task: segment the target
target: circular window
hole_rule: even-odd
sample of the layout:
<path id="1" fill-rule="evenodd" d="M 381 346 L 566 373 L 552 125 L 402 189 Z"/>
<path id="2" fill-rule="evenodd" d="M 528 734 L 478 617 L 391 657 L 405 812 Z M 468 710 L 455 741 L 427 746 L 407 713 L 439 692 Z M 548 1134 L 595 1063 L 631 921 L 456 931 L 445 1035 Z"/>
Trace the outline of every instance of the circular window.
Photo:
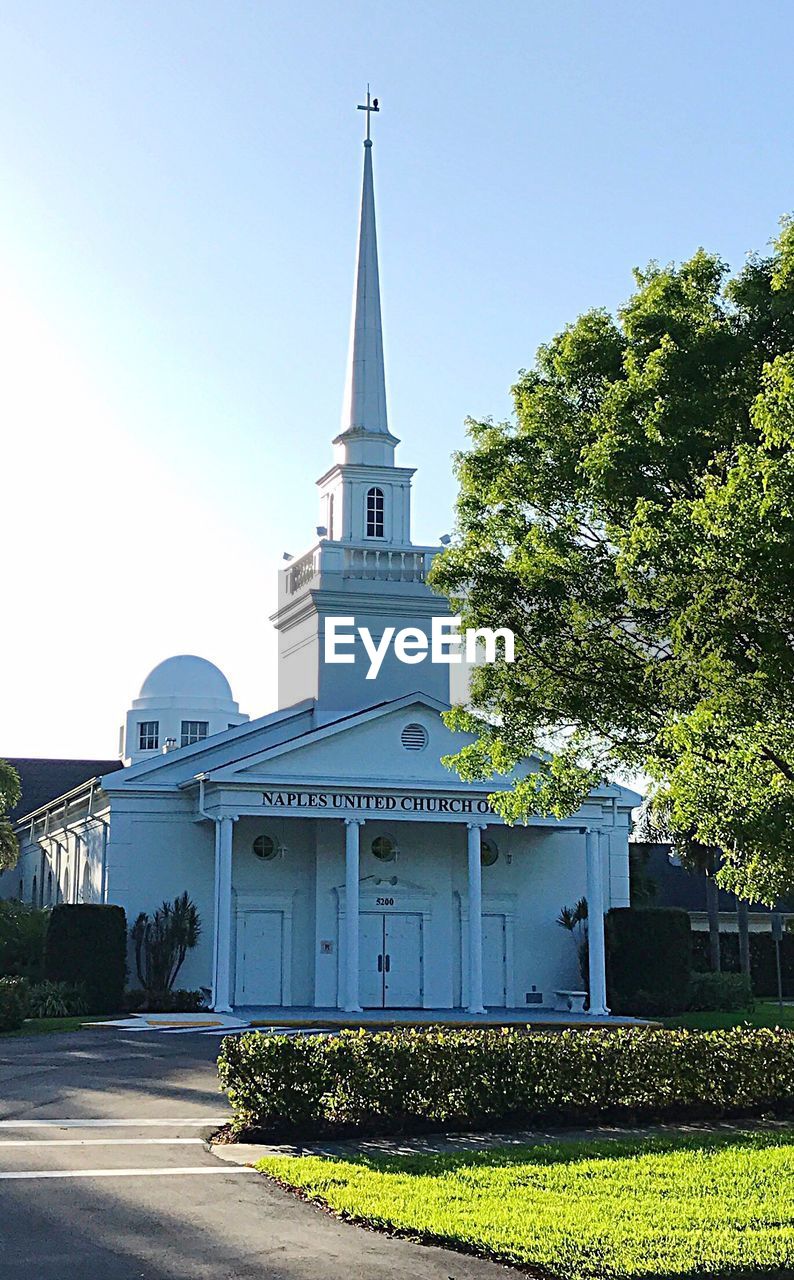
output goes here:
<path id="1" fill-rule="evenodd" d="M 397 848 L 395 843 L 389 836 L 379 836 L 373 840 L 371 848 L 373 855 L 379 860 L 383 862 L 390 862 L 395 859 L 397 852 Z"/>
<path id="2" fill-rule="evenodd" d="M 272 860 L 278 855 L 278 845 L 273 837 L 266 835 L 259 835 L 254 841 L 252 847 L 255 856 L 262 860 Z"/>
<path id="3" fill-rule="evenodd" d="M 481 865 L 485 867 L 489 867 L 495 864 L 499 856 L 499 852 L 497 847 L 493 841 L 485 837 L 481 842 Z"/>
<path id="4" fill-rule="evenodd" d="M 404 749 L 411 751 L 421 751 L 427 746 L 428 740 L 428 735 L 424 726 L 418 723 L 410 723 L 403 728 L 401 735 L 401 742 Z"/>

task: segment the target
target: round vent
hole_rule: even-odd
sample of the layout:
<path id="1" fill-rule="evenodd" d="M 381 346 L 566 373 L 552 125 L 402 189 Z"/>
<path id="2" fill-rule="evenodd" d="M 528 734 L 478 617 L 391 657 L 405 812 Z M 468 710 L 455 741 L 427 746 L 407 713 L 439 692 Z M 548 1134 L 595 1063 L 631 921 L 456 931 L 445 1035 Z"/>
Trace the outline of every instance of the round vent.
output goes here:
<path id="1" fill-rule="evenodd" d="M 418 723 L 410 723 L 403 728 L 401 735 L 401 743 L 405 750 L 412 751 L 421 751 L 427 746 L 428 740 L 428 735 L 424 726 Z"/>

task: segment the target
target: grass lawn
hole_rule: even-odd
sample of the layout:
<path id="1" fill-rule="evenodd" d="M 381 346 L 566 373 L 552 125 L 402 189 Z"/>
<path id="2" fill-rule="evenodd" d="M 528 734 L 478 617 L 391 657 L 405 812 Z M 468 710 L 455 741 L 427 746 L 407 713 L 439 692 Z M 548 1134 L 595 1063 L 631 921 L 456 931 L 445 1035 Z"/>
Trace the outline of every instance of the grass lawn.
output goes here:
<path id="1" fill-rule="evenodd" d="M 256 1167 L 350 1218 L 376 1226 L 390 1226 L 425 1239 L 463 1246 L 509 1263 L 546 1269 L 550 1274 L 572 1280 L 596 1277 L 722 1276 L 740 1272 L 748 1274 L 794 1268 L 794 1128 L 782 1131 L 555 1143 L 463 1154 L 345 1159 L 279 1156 L 262 1159 Z"/>
<path id="2" fill-rule="evenodd" d="M 735 1026 L 746 1024 L 756 1027 L 781 1027 L 794 1030 L 794 1005 L 784 1003 L 781 1011 L 777 1001 L 766 1000 L 758 1001 L 752 1011 L 728 1012 L 686 1013 L 675 1017 L 656 1019 L 664 1025 L 671 1027 L 683 1027 L 700 1030 L 726 1029 Z"/>
<path id="3" fill-rule="evenodd" d="M 85 1024 L 105 1020 L 112 1015 L 98 1015 L 94 1016 L 61 1017 L 26 1019 L 21 1028 L 13 1031 L 0 1032 L 0 1038 L 8 1038 L 57 1032 L 70 1032 L 78 1030 Z"/>

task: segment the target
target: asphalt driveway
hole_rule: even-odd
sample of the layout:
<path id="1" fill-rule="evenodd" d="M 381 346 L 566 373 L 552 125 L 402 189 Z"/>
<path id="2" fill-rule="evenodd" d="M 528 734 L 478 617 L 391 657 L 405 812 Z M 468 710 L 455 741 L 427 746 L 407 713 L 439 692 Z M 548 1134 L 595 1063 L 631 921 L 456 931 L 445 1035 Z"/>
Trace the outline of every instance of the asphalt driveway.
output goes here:
<path id="1" fill-rule="evenodd" d="M 415 1280 L 469 1280 L 506 1275 L 502 1267 L 432 1247 L 425 1247 L 349 1226 L 277 1188 L 246 1167 L 221 1162 L 207 1149 L 206 1138 L 226 1116 L 225 1100 L 217 1089 L 215 1065 L 219 1039 L 207 1035 L 135 1033 L 96 1028 L 73 1034 L 0 1039 L 0 1277 L 4 1280 L 173 1280 L 255 1280 L 339 1280 L 380 1280 L 405 1275 Z"/>

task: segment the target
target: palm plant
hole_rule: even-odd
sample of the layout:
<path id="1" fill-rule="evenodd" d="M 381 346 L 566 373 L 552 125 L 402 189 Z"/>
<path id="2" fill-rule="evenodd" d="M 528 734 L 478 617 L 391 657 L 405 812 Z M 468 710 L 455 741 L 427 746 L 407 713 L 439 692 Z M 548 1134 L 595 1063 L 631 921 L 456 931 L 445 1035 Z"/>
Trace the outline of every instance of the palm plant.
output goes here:
<path id="1" fill-rule="evenodd" d="M 570 933 L 574 942 L 576 949 L 581 978 L 586 990 L 588 985 L 588 931 L 587 926 L 588 908 L 586 899 L 582 896 L 573 908 L 566 906 L 562 908 L 556 922 Z"/>
<path id="2" fill-rule="evenodd" d="M 189 950 L 196 946 L 201 931 L 200 918 L 196 907 L 186 892 L 171 903 L 166 902 L 150 916 L 145 912 L 140 913 L 130 931 L 135 950 L 136 971 L 142 987 L 149 993 L 162 993 L 171 991 Z"/>

